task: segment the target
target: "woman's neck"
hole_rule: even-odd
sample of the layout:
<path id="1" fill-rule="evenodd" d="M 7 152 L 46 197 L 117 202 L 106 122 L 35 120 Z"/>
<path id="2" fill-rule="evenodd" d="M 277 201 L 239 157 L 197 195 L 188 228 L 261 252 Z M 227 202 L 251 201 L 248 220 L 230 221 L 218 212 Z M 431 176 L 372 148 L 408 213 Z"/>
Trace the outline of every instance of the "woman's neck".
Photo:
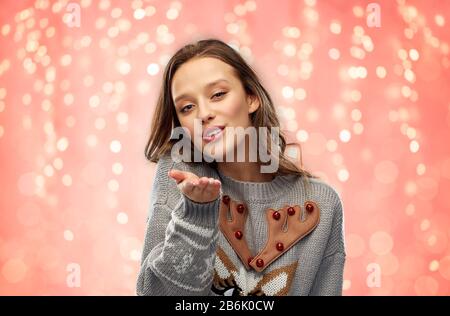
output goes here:
<path id="1" fill-rule="evenodd" d="M 218 162 L 217 166 L 220 172 L 226 176 L 234 179 L 239 181 L 252 182 L 269 182 L 274 179 L 275 175 L 270 173 L 261 173 L 260 166 L 257 162 Z"/>

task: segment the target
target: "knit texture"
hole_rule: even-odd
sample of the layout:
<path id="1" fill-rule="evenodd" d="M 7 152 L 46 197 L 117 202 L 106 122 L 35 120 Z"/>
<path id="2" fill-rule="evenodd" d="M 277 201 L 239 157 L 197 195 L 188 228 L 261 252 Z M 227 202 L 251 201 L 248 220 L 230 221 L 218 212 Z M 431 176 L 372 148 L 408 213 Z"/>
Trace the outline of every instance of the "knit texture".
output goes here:
<path id="1" fill-rule="evenodd" d="M 174 162 L 167 153 L 158 162 L 151 192 L 146 232 L 136 292 L 140 295 L 342 295 L 343 272 L 345 260 L 344 224 L 343 207 L 340 196 L 333 187 L 318 179 L 308 179 L 310 185 L 306 186 L 300 177 L 293 175 L 278 176 L 271 181 L 258 183 L 237 181 L 207 166 Z M 267 240 L 268 226 L 266 216 L 267 209 L 279 209 L 286 205 L 303 205 L 305 201 L 313 201 L 320 207 L 320 222 L 312 231 L 274 261 L 263 271 L 247 270 L 219 228 L 218 217 L 220 203 L 223 193 L 232 199 L 246 204 L 249 212 L 244 231 L 248 245 L 252 253 L 257 254 L 263 249 Z M 189 171 L 197 175 L 219 179 L 222 183 L 221 194 L 217 199 L 208 203 L 198 203 L 191 200 L 178 189 L 174 180 L 167 176 L 170 169 Z"/>

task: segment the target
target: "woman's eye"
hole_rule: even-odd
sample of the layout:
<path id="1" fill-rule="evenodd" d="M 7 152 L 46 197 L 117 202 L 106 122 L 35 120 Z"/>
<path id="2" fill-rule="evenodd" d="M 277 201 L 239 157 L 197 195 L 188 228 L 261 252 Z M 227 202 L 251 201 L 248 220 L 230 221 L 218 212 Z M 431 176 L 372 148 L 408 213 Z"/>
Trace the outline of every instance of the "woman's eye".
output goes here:
<path id="1" fill-rule="evenodd" d="M 219 97 L 224 95 L 227 93 L 225 92 L 219 92 L 213 95 L 215 98 L 215 96 Z"/>
<path id="2" fill-rule="evenodd" d="M 179 111 L 183 113 L 186 112 L 186 111 L 191 109 L 193 105 L 191 104 L 189 104 L 185 106 Z"/>
<path id="3" fill-rule="evenodd" d="M 192 104 L 189 104 L 181 108 L 180 112 L 182 113 L 186 113 L 185 112 L 190 110 L 193 106 Z M 214 93 L 213 97 L 219 98 L 226 94 L 228 92 L 219 92 L 215 94 Z"/>

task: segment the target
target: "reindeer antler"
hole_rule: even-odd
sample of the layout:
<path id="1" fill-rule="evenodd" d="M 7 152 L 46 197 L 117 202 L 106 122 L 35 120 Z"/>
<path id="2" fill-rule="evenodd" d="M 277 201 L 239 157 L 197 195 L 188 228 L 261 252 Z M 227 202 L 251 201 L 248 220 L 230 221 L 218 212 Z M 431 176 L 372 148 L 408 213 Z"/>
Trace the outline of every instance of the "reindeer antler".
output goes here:
<path id="1" fill-rule="evenodd" d="M 249 265 L 257 271 L 261 272 L 273 261 L 289 249 L 296 243 L 308 234 L 318 225 L 320 218 L 320 210 L 316 203 L 310 201 L 306 201 L 303 210 L 299 205 L 291 206 L 286 205 L 282 209 L 276 210 L 270 209 L 266 212 L 269 231 L 268 239 L 264 248 L 258 255 L 253 258 Z M 303 214 L 306 209 L 306 219 L 302 222 Z M 287 231 L 282 230 L 287 223 Z"/>
<path id="2" fill-rule="evenodd" d="M 265 246 L 259 254 L 253 257 L 248 246 L 244 233 L 248 210 L 244 204 L 232 200 L 228 195 L 224 195 L 219 210 L 219 226 L 223 234 L 240 259 L 243 263 L 247 270 L 252 268 L 259 272 L 263 271 L 269 264 L 292 247 L 296 243 L 312 231 L 318 225 L 320 218 L 320 210 L 316 203 L 312 201 L 306 201 L 304 204 L 304 210 L 298 205 L 292 206 L 286 205 L 280 210 L 269 209 L 266 213 L 269 230 L 269 235 Z M 283 231 L 284 225 L 287 225 L 287 230 Z M 302 222 L 303 215 L 307 218 Z"/>
<path id="3" fill-rule="evenodd" d="M 240 258 L 247 269 L 250 269 L 249 263 L 252 259 L 251 253 L 244 235 L 245 224 L 248 213 L 247 207 L 242 203 L 238 203 L 232 200 L 228 195 L 224 195 L 220 206 L 219 215 L 219 226 L 223 234 Z M 231 215 L 231 219 L 227 218 Z"/>

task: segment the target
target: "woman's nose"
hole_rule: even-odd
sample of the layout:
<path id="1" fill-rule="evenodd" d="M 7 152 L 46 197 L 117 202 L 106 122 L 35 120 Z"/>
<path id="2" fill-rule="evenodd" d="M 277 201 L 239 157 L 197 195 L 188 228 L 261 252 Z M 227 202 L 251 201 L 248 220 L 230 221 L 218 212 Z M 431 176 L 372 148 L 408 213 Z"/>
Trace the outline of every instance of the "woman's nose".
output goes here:
<path id="1" fill-rule="evenodd" d="M 199 106 L 198 117 L 198 118 L 202 120 L 202 123 L 209 122 L 207 121 L 211 120 L 214 116 L 209 106 L 204 104 Z"/>

